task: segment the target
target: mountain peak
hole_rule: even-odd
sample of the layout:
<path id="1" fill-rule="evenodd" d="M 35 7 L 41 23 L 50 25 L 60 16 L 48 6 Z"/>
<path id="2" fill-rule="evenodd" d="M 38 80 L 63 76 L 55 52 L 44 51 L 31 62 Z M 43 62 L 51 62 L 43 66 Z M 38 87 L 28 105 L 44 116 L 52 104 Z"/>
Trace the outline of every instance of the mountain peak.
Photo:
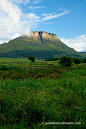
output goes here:
<path id="1" fill-rule="evenodd" d="M 75 51 L 74 49 L 70 48 L 62 42 L 57 38 L 56 34 L 54 34 L 42 31 L 34 31 L 19 37 L 10 41 L 6 44 L 4 44 L 0 45 L 0 57 L 5 57 L 9 58 L 7 57 L 13 58 L 26 57 L 24 58 L 31 56 L 33 56 L 38 59 L 49 59 L 53 57 L 60 57 L 65 55 L 66 56 L 82 58 L 86 56 L 82 54 Z"/>
<path id="2" fill-rule="evenodd" d="M 33 31 L 31 32 L 26 34 L 21 37 L 28 37 L 28 38 L 36 40 L 36 39 L 40 39 L 53 40 L 60 40 L 58 39 L 56 34 L 49 33 L 44 31 Z"/>

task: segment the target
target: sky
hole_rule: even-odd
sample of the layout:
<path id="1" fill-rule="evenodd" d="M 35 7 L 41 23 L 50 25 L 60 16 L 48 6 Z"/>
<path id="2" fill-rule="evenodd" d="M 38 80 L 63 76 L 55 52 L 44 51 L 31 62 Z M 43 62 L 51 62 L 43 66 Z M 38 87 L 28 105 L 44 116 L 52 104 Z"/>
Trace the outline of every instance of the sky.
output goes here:
<path id="1" fill-rule="evenodd" d="M 86 0 L 0 0 L 0 44 L 7 43 L 9 41 L 22 35 L 30 32 L 31 31 L 43 31 L 56 34 L 59 39 L 63 42 L 70 47 L 75 49 L 77 51 L 86 51 Z"/>

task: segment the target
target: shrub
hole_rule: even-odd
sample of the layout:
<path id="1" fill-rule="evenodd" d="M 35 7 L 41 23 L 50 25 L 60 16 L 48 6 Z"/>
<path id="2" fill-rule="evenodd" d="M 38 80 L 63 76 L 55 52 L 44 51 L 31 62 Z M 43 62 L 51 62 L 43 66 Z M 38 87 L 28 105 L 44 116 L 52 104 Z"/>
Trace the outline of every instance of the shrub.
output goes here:
<path id="1" fill-rule="evenodd" d="M 14 71 L 19 70 L 20 70 L 20 68 L 12 66 L 10 66 L 0 65 L 0 70 L 4 71 L 9 70 L 16 70 Z"/>
<path id="2" fill-rule="evenodd" d="M 35 57 L 31 56 L 30 55 L 29 60 L 31 60 L 31 62 L 35 62 Z"/>
<path id="3" fill-rule="evenodd" d="M 73 62 L 76 64 L 80 64 L 81 63 L 81 59 L 75 58 L 73 58 Z"/>
<path id="4" fill-rule="evenodd" d="M 72 58 L 65 56 L 64 56 L 60 58 L 59 63 L 60 65 L 67 66 L 65 67 L 71 66 L 72 62 Z"/>
<path id="5" fill-rule="evenodd" d="M 86 63 L 86 58 L 84 58 L 83 63 Z"/>

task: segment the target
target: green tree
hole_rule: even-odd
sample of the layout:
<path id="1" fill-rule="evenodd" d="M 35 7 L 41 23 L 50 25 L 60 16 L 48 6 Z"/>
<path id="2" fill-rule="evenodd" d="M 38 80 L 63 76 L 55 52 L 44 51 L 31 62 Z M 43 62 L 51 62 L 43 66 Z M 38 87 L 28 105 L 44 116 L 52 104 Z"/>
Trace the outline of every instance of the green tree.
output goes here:
<path id="1" fill-rule="evenodd" d="M 72 58 L 65 56 L 64 56 L 60 58 L 59 63 L 61 65 L 65 66 L 66 67 L 71 66 L 72 62 Z"/>
<path id="2" fill-rule="evenodd" d="M 31 62 L 35 62 L 35 57 L 31 56 L 30 55 L 29 60 L 31 60 Z"/>
<path id="3" fill-rule="evenodd" d="M 80 64 L 81 63 L 81 59 L 75 58 L 73 58 L 73 62 L 76 64 Z"/>
<path id="4" fill-rule="evenodd" d="M 86 58 L 84 58 L 83 63 L 86 63 Z"/>

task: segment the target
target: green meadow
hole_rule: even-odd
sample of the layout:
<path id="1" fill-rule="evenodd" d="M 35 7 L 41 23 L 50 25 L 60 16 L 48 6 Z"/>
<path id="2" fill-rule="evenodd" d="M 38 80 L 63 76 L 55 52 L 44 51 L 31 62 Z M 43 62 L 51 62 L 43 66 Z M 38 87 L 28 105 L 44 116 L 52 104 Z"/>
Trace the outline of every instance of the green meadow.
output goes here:
<path id="1" fill-rule="evenodd" d="M 55 129 L 86 129 L 86 64 L 82 63 L 78 65 L 73 64 L 71 67 L 63 67 L 58 64 L 58 61 L 50 61 L 36 60 L 35 62 L 31 62 L 27 59 L 17 58 L 0 58 L 0 129 Z"/>

